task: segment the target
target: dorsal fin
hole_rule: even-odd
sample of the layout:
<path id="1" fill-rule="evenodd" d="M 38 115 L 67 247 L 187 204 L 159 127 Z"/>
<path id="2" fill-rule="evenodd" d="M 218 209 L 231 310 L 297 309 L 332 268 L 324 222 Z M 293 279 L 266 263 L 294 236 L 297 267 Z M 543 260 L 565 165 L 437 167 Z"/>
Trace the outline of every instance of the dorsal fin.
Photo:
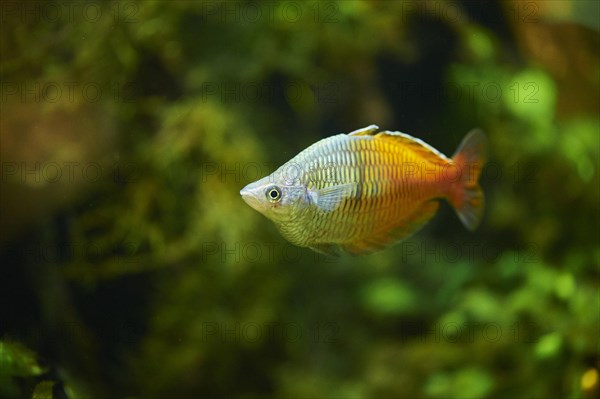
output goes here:
<path id="1" fill-rule="evenodd" d="M 374 139 L 383 140 L 388 140 L 396 145 L 400 145 L 404 146 L 409 150 L 414 152 L 428 159 L 437 160 L 441 159 L 445 161 L 451 161 L 450 159 L 433 147 L 421 140 L 408 134 L 397 131 L 379 131 L 379 127 L 374 124 L 354 131 L 348 134 L 348 136 L 370 136 Z"/>
<path id="2" fill-rule="evenodd" d="M 350 136 L 370 136 L 375 135 L 379 128 L 377 125 L 373 124 L 366 127 L 359 129 L 356 130 L 350 133 L 347 134 Z"/>
<path id="3" fill-rule="evenodd" d="M 375 139 L 391 141 L 396 145 L 401 145 L 406 147 L 407 149 L 419 154 L 429 159 L 442 159 L 445 161 L 451 161 L 450 159 L 433 147 L 421 140 L 405 133 L 397 132 L 384 131 L 377 133 L 374 137 Z"/>

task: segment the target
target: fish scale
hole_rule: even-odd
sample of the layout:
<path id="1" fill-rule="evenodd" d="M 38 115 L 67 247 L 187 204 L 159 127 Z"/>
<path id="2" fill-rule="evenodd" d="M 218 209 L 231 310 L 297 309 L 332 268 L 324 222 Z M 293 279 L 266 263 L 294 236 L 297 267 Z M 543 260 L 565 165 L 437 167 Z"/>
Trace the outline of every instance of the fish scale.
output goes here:
<path id="1" fill-rule="evenodd" d="M 314 186 L 319 189 L 335 184 L 358 183 L 358 195 L 345 201 L 344 205 L 330 215 L 327 221 L 330 226 L 330 232 L 336 235 L 336 228 L 341 227 L 345 224 L 350 224 L 352 218 L 358 218 L 357 225 L 362 226 L 365 231 L 369 231 L 369 225 L 379 222 L 387 216 L 383 211 L 389 208 L 399 208 L 394 200 L 398 197 L 404 200 L 403 208 L 412 209 L 427 196 L 442 193 L 427 192 L 422 184 L 417 184 L 415 189 L 408 191 L 409 179 L 395 179 L 391 168 L 399 169 L 403 166 L 398 161 L 403 158 L 405 162 L 417 162 L 417 158 L 398 157 L 401 147 L 394 148 L 385 143 L 374 140 L 369 137 L 358 137 L 351 141 L 345 140 L 346 135 L 339 135 L 330 138 L 311 154 L 309 151 L 303 158 L 310 159 L 313 155 L 320 167 L 310 173 L 305 174 L 305 178 L 313 182 Z M 327 175 L 326 165 L 340 165 L 339 181 L 331 182 L 322 177 Z M 354 163 L 347 163 L 341 152 L 352 151 L 354 155 Z M 361 171 L 360 175 L 365 177 L 358 179 L 349 172 L 349 168 L 357 168 Z M 351 240 L 357 235 L 355 231 L 345 235 Z M 325 222 L 325 220 L 316 212 L 313 218 Z"/>
<path id="2" fill-rule="evenodd" d="M 250 184 L 241 191 L 243 198 L 253 207 L 275 222 L 281 233 L 292 243 L 326 253 L 333 254 L 343 251 L 355 254 L 366 253 L 381 249 L 412 234 L 434 215 L 438 207 L 438 199 L 447 199 L 455 208 L 462 222 L 470 229 L 474 229 L 480 221 L 484 196 L 476 182 L 484 161 L 485 137 L 480 131 L 471 132 L 466 136 L 454 157 L 450 159 L 420 140 L 400 132 L 379 131 L 378 127 L 372 125 L 346 135 L 342 134 L 323 139 L 304 150 L 269 176 Z M 454 180 L 440 172 L 453 167 L 461 172 Z M 468 163 L 473 163 L 469 177 L 462 167 Z M 279 196 L 274 199 L 267 196 L 268 190 L 275 190 Z"/>

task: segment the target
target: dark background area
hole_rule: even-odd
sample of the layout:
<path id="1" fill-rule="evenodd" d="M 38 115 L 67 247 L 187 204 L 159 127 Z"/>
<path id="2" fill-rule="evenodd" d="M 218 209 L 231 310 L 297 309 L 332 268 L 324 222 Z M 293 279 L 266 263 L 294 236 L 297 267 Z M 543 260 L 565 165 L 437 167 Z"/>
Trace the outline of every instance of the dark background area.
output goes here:
<path id="1" fill-rule="evenodd" d="M 600 8 L 596 1 L 380 1 L 366 1 L 310 2 L 123 1 L 119 2 L 1 2 L 0 92 L 0 397 L 15 398 L 190 398 L 194 397 L 445 398 L 594 398 L 599 394 L 600 299 L 599 294 L 599 32 Z M 271 223 L 240 200 L 239 189 L 267 174 L 318 139 L 372 124 L 412 134 L 450 156 L 469 129 L 480 126 L 489 137 L 489 160 L 480 180 L 486 194 L 486 215 L 475 234 L 465 230 L 447 203 L 420 233 L 385 251 L 362 257 L 329 258 L 286 243 Z"/>

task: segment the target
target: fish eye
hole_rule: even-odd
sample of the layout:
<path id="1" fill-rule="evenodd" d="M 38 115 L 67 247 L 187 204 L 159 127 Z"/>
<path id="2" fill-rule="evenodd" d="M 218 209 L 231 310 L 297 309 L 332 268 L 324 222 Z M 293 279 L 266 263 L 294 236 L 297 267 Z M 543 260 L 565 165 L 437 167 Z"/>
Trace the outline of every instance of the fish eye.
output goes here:
<path id="1" fill-rule="evenodd" d="M 276 186 L 271 186 L 273 187 L 268 188 L 266 192 L 266 195 L 268 199 L 272 202 L 278 202 L 281 198 L 281 192 L 280 188 Z"/>

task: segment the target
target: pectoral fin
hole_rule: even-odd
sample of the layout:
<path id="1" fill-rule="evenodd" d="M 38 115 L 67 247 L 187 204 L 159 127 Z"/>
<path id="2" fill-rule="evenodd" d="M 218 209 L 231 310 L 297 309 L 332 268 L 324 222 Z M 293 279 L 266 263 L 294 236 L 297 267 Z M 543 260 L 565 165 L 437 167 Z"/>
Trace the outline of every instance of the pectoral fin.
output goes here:
<path id="1" fill-rule="evenodd" d="M 338 208 L 345 199 L 350 198 L 356 189 L 356 183 L 346 183 L 348 184 L 343 184 L 327 187 L 310 192 L 309 194 L 313 203 L 320 209 L 327 212 L 330 212 Z"/>

